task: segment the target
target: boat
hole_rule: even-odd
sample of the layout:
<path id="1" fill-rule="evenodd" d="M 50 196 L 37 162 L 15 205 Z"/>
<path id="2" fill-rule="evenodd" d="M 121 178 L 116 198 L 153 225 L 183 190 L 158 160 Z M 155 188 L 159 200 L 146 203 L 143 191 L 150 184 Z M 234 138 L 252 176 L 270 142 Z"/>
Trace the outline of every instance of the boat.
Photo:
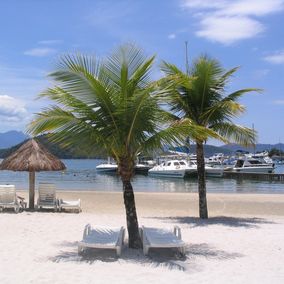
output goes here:
<path id="1" fill-rule="evenodd" d="M 196 165 L 189 165 L 186 160 L 167 160 L 169 161 L 165 161 L 159 165 L 154 166 L 154 167 L 147 172 L 151 176 L 170 177 L 179 178 L 183 178 L 186 176 L 197 173 L 197 169 Z"/>
<path id="2" fill-rule="evenodd" d="M 109 173 L 114 173 L 116 172 L 118 168 L 117 164 L 113 163 L 104 163 L 106 164 L 101 164 L 97 166 L 96 167 L 96 171 L 100 172 Z"/>
<path id="3" fill-rule="evenodd" d="M 222 165 L 206 164 L 205 165 L 205 175 L 208 177 L 221 177 L 223 176 L 224 168 Z M 196 165 L 195 166 L 197 170 L 197 162 L 193 160 L 190 160 L 190 165 L 192 166 Z"/>
<path id="4" fill-rule="evenodd" d="M 268 163 L 267 163 L 263 160 L 253 158 L 243 157 L 245 158 L 240 158 L 238 159 L 233 167 L 230 167 L 225 169 L 226 171 L 230 171 L 244 173 L 273 173 L 274 171 L 274 164 Z"/>
<path id="5" fill-rule="evenodd" d="M 225 157 L 223 153 L 215 153 L 214 155 L 208 158 L 205 158 L 205 160 L 206 164 L 211 165 L 222 165 L 224 160 L 225 160 L 226 157 Z"/>
<path id="6" fill-rule="evenodd" d="M 224 168 L 223 166 L 206 165 L 205 166 L 205 175 L 208 177 L 221 177 L 223 176 Z"/>
<path id="7" fill-rule="evenodd" d="M 105 163 L 101 164 L 97 166 L 96 165 L 96 170 L 101 173 L 116 173 L 118 169 L 118 167 L 116 163 L 115 162 L 111 162 L 109 158 L 107 163 Z M 144 162 L 137 162 L 134 169 L 135 171 L 135 173 L 146 174 L 150 168 L 154 167 L 153 166 L 151 162 L 152 161 L 146 161 Z"/>

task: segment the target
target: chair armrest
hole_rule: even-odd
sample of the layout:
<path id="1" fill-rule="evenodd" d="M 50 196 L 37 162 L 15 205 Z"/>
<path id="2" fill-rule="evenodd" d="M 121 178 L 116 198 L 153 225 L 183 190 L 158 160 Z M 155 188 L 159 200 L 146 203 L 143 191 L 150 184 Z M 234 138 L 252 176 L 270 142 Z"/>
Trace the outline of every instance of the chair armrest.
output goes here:
<path id="1" fill-rule="evenodd" d="M 181 239 L 181 231 L 180 227 L 176 226 L 174 226 L 174 233 L 178 239 Z"/>
<path id="2" fill-rule="evenodd" d="M 89 224 L 87 224 L 84 229 L 83 238 L 83 239 L 88 235 L 89 235 L 91 229 L 91 225 Z"/>

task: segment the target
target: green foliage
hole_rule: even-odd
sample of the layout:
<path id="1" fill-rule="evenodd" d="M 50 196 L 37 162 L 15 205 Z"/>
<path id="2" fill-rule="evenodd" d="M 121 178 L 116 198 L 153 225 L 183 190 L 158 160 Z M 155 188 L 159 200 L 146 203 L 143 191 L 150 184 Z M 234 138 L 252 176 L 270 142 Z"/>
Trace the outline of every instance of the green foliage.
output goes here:
<path id="1" fill-rule="evenodd" d="M 145 57 L 141 50 L 130 44 L 118 48 L 108 57 L 103 60 L 97 58 L 80 55 L 68 55 L 61 58 L 56 71 L 49 75 L 56 84 L 40 95 L 51 99 L 55 104 L 45 109 L 37 115 L 29 127 L 29 132 L 34 135 L 49 133 L 50 140 L 68 149 L 75 146 L 90 153 L 99 147 L 103 153 L 113 157 L 119 164 L 126 159 L 129 163 L 130 172 L 137 154 L 141 152 L 147 153 L 166 144 L 177 144 L 185 139 L 187 133 L 191 132 L 195 135 L 204 135 L 204 127 L 196 126 L 189 119 L 178 122 L 175 121 L 173 116 L 160 107 L 160 98 L 155 91 L 155 87 L 150 78 L 154 57 Z"/>
<path id="2" fill-rule="evenodd" d="M 252 129 L 234 124 L 232 119 L 238 116 L 244 112 L 245 107 L 238 102 L 238 99 L 246 93 L 254 91 L 261 91 L 258 89 L 244 89 L 236 91 L 226 96 L 227 85 L 232 75 L 236 72 L 238 68 L 234 68 L 226 72 L 217 60 L 211 59 L 206 56 L 200 56 L 193 64 L 190 74 L 185 74 L 174 65 L 163 62 L 161 69 L 167 74 L 165 78 L 161 79 L 158 85 L 162 88 L 162 93 L 166 102 L 170 104 L 171 110 L 176 116 L 176 119 L 180 120 L 188 118 L 198 125 L 202 126 L 212 131 L 206 138 L 189 134 L 194 140 L 205 141 L 210 137 L 216 138 L 225 142 L 236 142 L 240 144 L 247 145 L 254 144 L 256 139 L 256 134 Z"/>
<path id="3" fill-rule="evenodd" d="M 284 151 L 280 151 L 282 150 L 276 148 L 272 148 L 269 152 L 269 157 L 278 156 L 284 156 Z"/>

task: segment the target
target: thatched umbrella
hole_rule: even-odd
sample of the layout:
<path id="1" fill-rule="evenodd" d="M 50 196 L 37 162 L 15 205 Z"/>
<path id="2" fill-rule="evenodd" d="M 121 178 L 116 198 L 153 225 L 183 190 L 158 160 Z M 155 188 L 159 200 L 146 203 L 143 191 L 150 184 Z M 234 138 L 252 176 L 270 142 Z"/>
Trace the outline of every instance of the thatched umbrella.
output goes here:
<path id="1" fill-rule="evenodd" d="M 25 171 L 29 171 L 29 208 L 34 210 L 35 181 L 35 172 L 44 171 L 57 171 L 66 169 L 65 165 L 56 157 L 52 154 L 44 147 L 33 139 L 31 139 L 21 146 L 20 148 L 5 159 L 4 159 L 0 165 L 0 170 Z"/>

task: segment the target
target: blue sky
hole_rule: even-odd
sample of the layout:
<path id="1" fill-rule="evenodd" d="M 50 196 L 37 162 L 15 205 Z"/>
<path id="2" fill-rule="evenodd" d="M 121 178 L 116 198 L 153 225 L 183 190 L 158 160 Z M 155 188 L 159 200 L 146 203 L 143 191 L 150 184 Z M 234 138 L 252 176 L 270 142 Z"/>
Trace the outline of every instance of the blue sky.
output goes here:
<path id="1" fill-rule="evenodd" d="M 25 125 L 32 119 L 32 115 L 50 102 L 42 100 L 35 100 L 39 93 L 52 84 L 48 79 L 47 74 L 54 69 L 58 58 L 61 54 L 78 52 L 103 56 L 111 52 L 114 47 L 125 42 L 134 42 L 149 55 L 156 54 L 156 65 L 163 59 L 184 68 L 185 64 L 184 42 L 188 40 L 189 61 L 204 53 L 219 60 L 226 69 L 240 66 L 227 91 L 249 87 L 264 88 L 263 94 L 249 94 L 240 101 L 247 107 L 247 112 L 235 122 L 251 127 L 253 123 L 258 133 L 260 143 L 273 143 L 284 142 L 284 131 L 283 127 L 284 115 L 284 60 L 284 0 L 131 0 L 126 1 L 112 0 L 99 1 L 77 0 L 21 0 L 0 1 L 0 132 L 11 130 L 25 130 Z M 153 80 L 158 78 L 162 75 L 157 68 L 153 73 Z"/>

